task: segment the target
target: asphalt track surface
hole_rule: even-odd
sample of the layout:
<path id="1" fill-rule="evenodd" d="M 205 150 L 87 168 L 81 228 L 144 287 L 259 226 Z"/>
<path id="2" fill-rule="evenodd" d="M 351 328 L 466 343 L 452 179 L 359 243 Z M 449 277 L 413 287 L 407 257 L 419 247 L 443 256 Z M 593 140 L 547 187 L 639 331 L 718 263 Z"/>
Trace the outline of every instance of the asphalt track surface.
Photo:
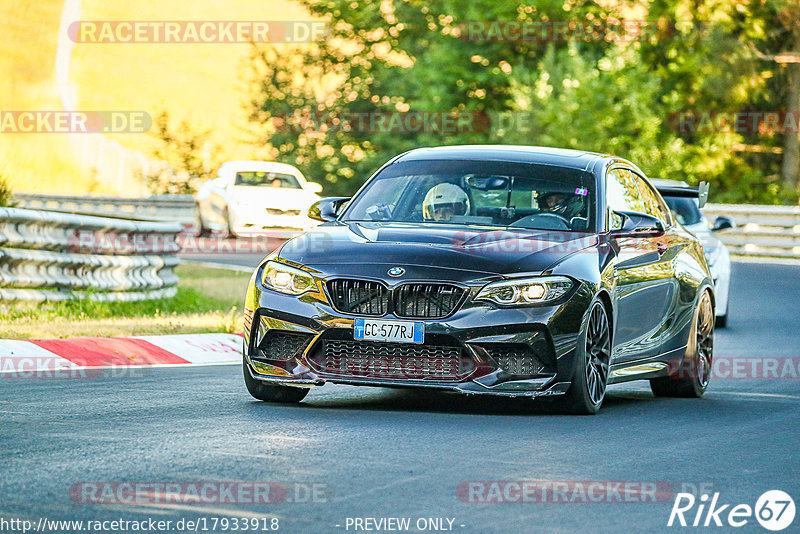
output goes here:
<path id="1" fill-rule="evenodd" d="M 255 402 L 244 390 L 240 366 L 141 369 L 135 376 L 77 380 L 0 380 L 0 519 L 96 520 L 191 519 L 278 517 L 280 532 L 356 532 L 347 518 L 410 517 L 413 532 L 418 518 L 451 518 L 454 532 L 672 532 L 710 529 L 667 527 L 675 491 L 720 492 L 719 504 L 753 504 L 764 491 L 778 488 L 800 500 L 800 379 L 714 379 L 704 399 L 655 399 L 644 381 L 611 387 L 601 414 L 593 417 L 541 415 L 527 401 L 469 397 L 454 394 L 327 385 L 312 392 L 298 407 Z M 715 357 L 796 357 L 800 355 L 800 267 L 738 263 L 734 264 L 729 328 L 717 332 Z M 131 504 L 84 504 L 69 488 L 86 481 L 156 483 L 218 481 L 278 482 L 290 490 L 287 500 L 278 504 L 220 503 L 149 503 L 146 496 Z M 461 501 L 455 490 L 465 481 L 649 481 L 659 483 L 658 502 L 474 503 Z M 737 532 L 767 532 L 752 518 Z M 305 489 L 317 484 L 317 502 L 307 502 Z M 800 517 L 785 532 L 800 530 Z M 691 523 L 696 506 L 686 516 Z M 710 531 L 732 531 L 728 526 Z"/>

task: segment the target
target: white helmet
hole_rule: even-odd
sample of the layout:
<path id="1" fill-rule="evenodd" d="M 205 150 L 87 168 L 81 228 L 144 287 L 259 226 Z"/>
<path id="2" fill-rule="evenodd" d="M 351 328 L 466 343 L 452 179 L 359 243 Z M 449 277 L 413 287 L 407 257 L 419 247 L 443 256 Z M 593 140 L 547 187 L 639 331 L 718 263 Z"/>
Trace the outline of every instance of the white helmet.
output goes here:
<path id="1" fill-rule="evenodd" d="M 434 214 L 437 209 L 448 208 L 452 209 L 452 215 L 465 215 L 469 212 L 470 206 L 468 195 L 459 186 L 448 183 L 441 183 L 430 189 L 426 195 L 422 205 L 424 218 L 431 220 L 435 218 Z"/>

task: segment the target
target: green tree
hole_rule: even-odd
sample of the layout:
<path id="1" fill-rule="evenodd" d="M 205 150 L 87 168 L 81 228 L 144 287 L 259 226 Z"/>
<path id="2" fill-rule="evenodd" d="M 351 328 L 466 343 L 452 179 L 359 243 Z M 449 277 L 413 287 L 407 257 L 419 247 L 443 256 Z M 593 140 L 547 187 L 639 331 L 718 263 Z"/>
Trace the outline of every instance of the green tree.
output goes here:
<path id="1" fill-rule="evenodd" d="M 642 50 L 643 65 L 661 81 L 659 100 L 673 112 L 688 110 L 704 112 L 733 111 L 739 112 L 790 111 L 792 99 L 786 96 L 791 87 L 787 69 L 778 66 L 771 58 L 787 47 L 800 31 L 798 16 L 800 9 L 794 0 L 757 0 L 753 2 L 720 0 L 655 0 L 650 7 L 650 17 L 673 21 L 675 30 L 671 38 L 662 42 L 645 44 Z M 718 185 L 719 200 L 764 203 L 797 202 L 796 172 L 784 172 L 783 182 L 780 178 L 781 168 L 792 168 L 792 154 L 796 149 L 784 147 L 782 156 L 775 153 L 782 141 L 796 147 L 798 137 L 756 130 L 717 134 L 697 132 L 680 134 L 687 147 L 697 152 L 699 160 L 691 179 L 707 179 Z M 703 166 L 705 158 L 718 164 Z"/>
<path id="2" fill-rule="evenodd" d="M 210 178 L 215 168 L 211 162 L 219 152 L 219 148 L 211 145 L 206 141 L 210 132 L 195 132 L 187 121 L 182 121 L 176 129 L 171 128 L 168 112 L 162 111 L 154 121 L 156 129 L 153 134 L 158 144 L 153 154 L 155 158 L 162 162 L 161 166 L 144 177 L 151 194 L 194 194 L 201 182 Z"/>
<path id="3" fill-rule="evenodd" d="M 494 130 L 456 133 L 448 132 L 393 133 L 368 131 L 317 131 L 291 127 L 302 123 L 301 119 L 288 125 L 284 119 L 302 111 L 341 116 L 348 113 L 375 114 L 403 111 L 487 113 L 514 110 L 513 80 L 508 69 L 510 62 L 533 65 L 547 48 L 540 42 L 471 40 L 462 32 L 466 21 L 509 20 L 519 21 L 581 19 L 587 16 L 602 17 L 609 16 L 593 2 L 566 2 L 571 10 L 565 12 L 563 0 L 543 2 L 534 7 L 507 0 L 467 2 L 444 0 L 431 5 L 428 1 L 414 0 L 390 2 L 301 0 L 313 15 L 326 19 L 331 33 L 291 55 L 283 48 L 266 47 L 255 49 L 253 61 L 257 87 L 251 103 L 251 119 L 259 128 L 256 142 L 272 146 L 272 158 L 299 166 L 310 179 L 323 182 L 329 194 L 351 194 L 378 166 L 400 152 L 420 146 L 495 142 Z M 319 87 L 334 80 L 335 89 L 323 92 Z"/>
<path id="4" fill-rule="evenodd" d="M 10 185 L 5 177 L 0 173 L 0 207 L 12 207 L 16 206 L 16 202 L 13 199 L 12 191 Z"/>
<path id="5" fill-rule="evenodd" d="M 328 194 L 351 194 L 375 168 L 395 155 L 414 147 L 466 143 L 521 143 L 580 148 L 614 153 L 631 159 L 652 176 L 712 182 L 718 198 L 756 202 L 796 201 L 797 195 L 779 177 L 780 160 L 769 153 L 780 141 L 745 132 L 679 132 L 669 118 L 684 110 L 715 111 L 775 109 L 780 90 L 775 73 L 766 72 L 753 47 L 769 55 L 785 49 L 786 21 L 776 15 L 788 0 L 729 1 L 725 0 L 662 0 L 618 6 L 639 8 L 645 20 L 658 22 L 656 31 L 636 43 L 605 39 L 574 43 L 466 38 L 470 21 L 563 21 L 584 24 L 624 19 L 623 13 L 593 2 L 550 0 L 527 6 L 513 1 L 476 0 L 471 2 L 407 0 L 378 2 L 334 0 L 300 0 L 312 14 L 327 21 L 331 33 L 294 53 L 268 46 L 255 49 L 253 60 L 256 88 L 249 106 L 259 145 L 271 147 L 272 158 L 297 165 L 312 179 L 324 183 Z M 493 121 L 488 129 L 463 132 L 393 133 L 307 126 L 309 114 L 392 113 L 400 111 L 469 112 L 488 115 Z M 766 145 L 765 155 L 742 150 L 751 145 Z"/>

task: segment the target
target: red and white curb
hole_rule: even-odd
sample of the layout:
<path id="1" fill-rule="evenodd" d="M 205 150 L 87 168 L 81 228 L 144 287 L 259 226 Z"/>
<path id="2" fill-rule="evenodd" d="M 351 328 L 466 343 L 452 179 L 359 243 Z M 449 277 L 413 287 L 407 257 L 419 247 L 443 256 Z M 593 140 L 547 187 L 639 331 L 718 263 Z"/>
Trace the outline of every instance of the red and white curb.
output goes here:
<path id="1" fill-rule="evenodd" d="M 126 338 L 80 338 L 49 340 L 0 340 L 0 374 L 26 372 L 133 367 L 240 364 L 242 360 L 242 336 L 232 334 L 190 334 L 182 335 L 149 336 Z"/>

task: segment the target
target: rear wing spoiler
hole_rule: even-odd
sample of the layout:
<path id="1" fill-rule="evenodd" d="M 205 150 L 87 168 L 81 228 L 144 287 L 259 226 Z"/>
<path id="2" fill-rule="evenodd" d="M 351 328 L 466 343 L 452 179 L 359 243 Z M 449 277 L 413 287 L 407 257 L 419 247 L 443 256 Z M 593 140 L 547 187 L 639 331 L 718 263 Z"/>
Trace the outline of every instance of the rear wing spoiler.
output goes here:
<path id="1" fill-rule="evenodd" d="M 709 186 L 708 182 L 700 182 L 699 187 L 676 186 L 668 185 L 656 186 L 656 188 L 662 196 L 666 196 L 688 198 L 697 198 L 700 208 L 704 207 L 708 200 Z"/>

